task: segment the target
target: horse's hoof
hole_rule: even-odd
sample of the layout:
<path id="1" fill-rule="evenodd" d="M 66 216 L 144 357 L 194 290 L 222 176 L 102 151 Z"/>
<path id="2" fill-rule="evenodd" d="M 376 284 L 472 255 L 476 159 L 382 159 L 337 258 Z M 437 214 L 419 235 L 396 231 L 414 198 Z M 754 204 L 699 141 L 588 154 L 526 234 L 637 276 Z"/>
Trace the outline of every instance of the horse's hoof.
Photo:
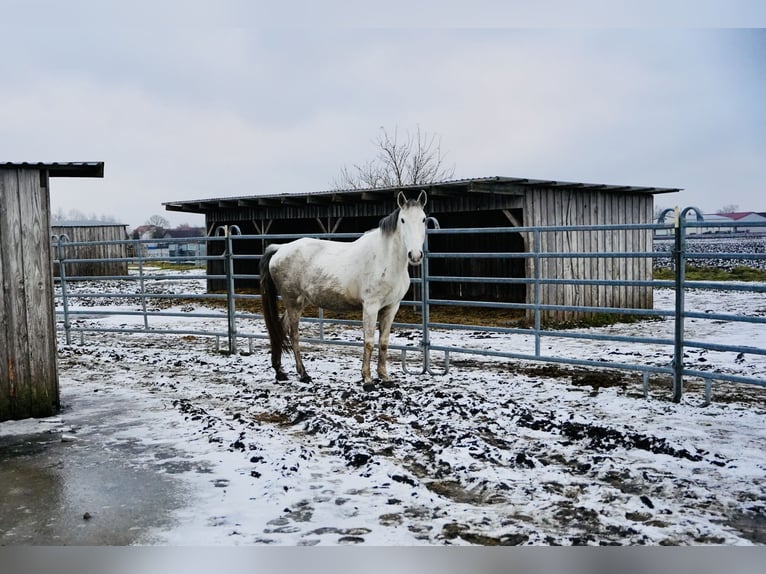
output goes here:
<path id="1" fill-rule="evenodd" d="M 394 381 L 390 380 L 382 380 L 381 383 L 382 388 L 391 389 L 396 387 L 396 383 Z"/>
<path id="2" fill-rule="evenodd" d="M 365 392 L 370 392 L 374 390 L 375 386 L 374 382 L 370 381 L 371 382 L 363 382 L 362 387 Z"/>
<path id="3" fill-rule="evenodd" d="M 312 377 L 310 376 L 306 373 L 304 373 L 300 378 L 300 382 L 305 384 L 313 382 L 312 381 Z"/>
<path id="4" fill-rule="evenodd" d="M 288 375 L 285 373 L 280 371 L 276 373 L 276 380 L 279 381 L 284 381 L 288 379 Z"/>

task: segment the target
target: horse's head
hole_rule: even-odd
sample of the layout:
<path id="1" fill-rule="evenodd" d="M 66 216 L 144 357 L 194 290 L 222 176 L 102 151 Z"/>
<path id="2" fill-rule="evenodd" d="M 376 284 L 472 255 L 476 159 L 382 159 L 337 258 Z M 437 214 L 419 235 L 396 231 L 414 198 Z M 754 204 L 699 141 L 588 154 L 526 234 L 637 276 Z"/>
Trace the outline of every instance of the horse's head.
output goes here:
<path id="1" fill-rule="evenodd" d="M 399 209 L 399 220 L 398 225 L 400 230 L 402 241 L 407 253 L 410 265 L 418 265 L 422 263 L 423 255 L 423 244 L 425 239 L 426 225 L 426 215 L 424 210 L 427 200 L 426 192 L 423 189 L 416 200 L 408 200 L 404 194 L 400 191 L 397 197 L 397 201 Z"/>

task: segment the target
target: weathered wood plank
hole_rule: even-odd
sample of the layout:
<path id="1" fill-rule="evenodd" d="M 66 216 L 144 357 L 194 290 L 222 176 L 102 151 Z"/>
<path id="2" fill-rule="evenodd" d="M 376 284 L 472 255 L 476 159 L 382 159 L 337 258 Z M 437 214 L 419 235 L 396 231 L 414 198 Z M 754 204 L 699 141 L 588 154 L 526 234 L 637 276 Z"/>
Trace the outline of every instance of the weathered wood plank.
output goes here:
<path id="1" fill-rule="evenodd" d="M 545 206 L 541 214 L 541 224 L 543 227 L 548 226 L 550 221 L 555 221 L 555 215 L 556 203 L 554 195 L 540 192 L 539 203 Z M 543 244 L 543 253 L 555 252 L 556 248 L 556 241 L 555 232 L 544 231 L 542 235 L 544 239 Z M 543 277 L 548 278 L 556 278 L 556 260 L 552 258 L 545 258 L 542 268 L 544 270 Z M 555 285 L 547 284 L 544 290 L 545 296 L 543 302 L 545 304 L 554 304 L 556 300 L 557 294 Z M 554 321 L 558 320 L 556 310 L 541 314 L 545 320 L 549 320 Z"/>
<path id="2" fill-rule="evenodd" d="M 572 197 L 571 202 L 571 221 L 573 225 L 583 225 L 584 218 L 583 209 L 583 200 L 582 193 L 578 191 L 570 192 Z M 571 240 L 569 249 L 576 253 L 580 254 L 584 253 L 585 235 L 583 231 L 573 231 L 569 233 Z M 573 267 L 572 276 L 576 279 L 584 279 L 585 259 L 578 257 L 573 260 Z M 572 304 L 578 306 L 582 305 L 584 300 L 583 286 L 577 285 L 572 285 Z M 576 319 L 583 314 L 580 313 L 572 313 L 572 320 Z"/>
<path id="3" fill-rule="evenodd" d="M 0 344 L 4 350 L 0 367 L 0 390 L 3 394 L 0 404 L 0 419 L 46 416 L 54 413 L 58 404 L 58 386 L 56 368 L 55 333 L 53 329 L 53 307 L 50 265 L 47 188 L 40 187 L 40 171 L 28 169 L 0 170 L 2 181 L 2 205 L 0 212 L 2 275 L 2 305 L 3 327 L 0 333 Z"/>
<path id="4" fill-rule="evenodd" d="M 61 409 L 56 328 L 56 313 L 54 295 L 55 291 L 53 278 L 52 247 L 50 241 L 51 218 L 50 203 L 50 187 L 49 174 L 46 172 L 40 175 L 43 179 L 40 184 L 43 186 L 41 199 L 43 207 L 41 223 L 44 231 L 44 243 L 46 247 L 45 253 L 41 254 L 45 265 L 47 265 L 47 274 L 45 282 L 46 297 L 48 301 L 48 310 L 47 317 L 48 321 L 47 330 L 50 352 L 48 359 L 50 363 L 49 369 L 52 374 L 51 385 L 53 390 L 52 403 L 55 413 Z"/>
<path id="5" fill-rule="evenodd" d="M 583 225 L 593 225 L 594 217 L 594 204 L 592 194 L 582 193 L 583 202 L 582 206 L 583 220 Z M 593 231 L 584 232 L 583 241 L 583 249 L 585 253 L 595 253 L 595 242 L 597 233 Z M 597 299 L 597 287 L 592 285 L 584 287 L 583 305 L 594 306 Z M 583 273 L 585 279 L 594 279 L 597 275 L 597 270 L 594 258 L 589 258 L 584 260 L 584 268 Z M 585 316 L 588 318 L 592 317 L 594 313 L 589 313 Z"/>
<path id="6" fill-rule="evenodd" d="M 636 279 L 641 280 L 647 280 L 651 279 L 651 265 L 649 268 L 649 273 L 647 273 L 647 258 L 636 259 L 636 265 L 634 269 Z M 651 197 L 643 198 L 638 195 L 636 199 L 637 207 L 637 223 L 650 223 L 646 218 L 647 208 L 647 199 L 651 200 Z M 637 249 L 641 252 L 651 251 L 651 244 L 647 242 L 647 238 L 651 241 L 651 231 L 647 230 L 637 230 L 638 242 Z M 639 293 L 637 305 L 640 308 L 646 308 L 646 304 L 648 297 L 648 291 L 651 291 L 646 287 L 641 287 Z"/>
<path id="7" fill-rule="evenodd" d="M 9 202 L 7 196 L 12 190 L 10 179 L 12 172 L 7 170 L 0 170 L 0 420 L 10 419 L 10 397 L 11 393 L 10 386 L 11 360 L 10 337 L 12 333 L 10 319 L 8 311 L 7 295 L 10 289 L 10 271 L 7 270 L 9 258 L 6 254 L 7 248 L 12 241 L 6 222 L 8 218 L 7 214 Z"/>
<path id="8" fill-rule="evenodd" d="M 626 219 L 627 199 L 625 195 L 612 195 L 616 207 L 615 212 L 615 219 L 614 223 L 620 224 L 624 223 Z M 626 249 L 626 230 L 617 230 L 612 232 L 615 240 L 616 251 L 619 253 L 624 253 Z M 626 260 L 620 257 L 616 257 L 613 262 L 614 276 L 616 280 L 625 280 L 625 268 Z M 626 307 L 626 296 L 627 291 L 626 286 L 616 286 L 615 290 L 616 296 L 616 306 L 621 307 Z"/>
<path id="9" fill-rule="evenodd" d="M 22 252 L 22 234 L 23 224 L 21 220 L 18 169 L 9 172 L 5 180 L 7 185 L 4 204 L 5 208 L 3 223 L 7 232 L 3 248 L 6 276 L 4 295 L 4 312 L 7 317 L 9 328 L 6 334 L 6 343 L 9 357 L 4 370 L 8 382 L 9 418 L 23 418 L 24 414 L 19 405 L 24 402 L 23 393 L 27 387 L 30 376 L 30 368 L 28 352 L 29 340 L 26 329 L 27 319 L 27 311 L 25 299 L 25 283 Z"/>
<path id="10" fill-rule="evenodd" d="M 642 223 L 652 223 L 654 215 L 654 198 L 651 196 L 644 200 L 644 211 L 642 219 Z M 642 278 L 649 280 L 653 279 L 653 271 L 654 263 L 652 258 L 645 258 Z M 644 242 L 643 251 L 650 252 L 653 250 L 653 230 L 649 229 L 644 231 Z M 653 289 L 650 287 L 646 287 L 642 308 L 653 309 Z"/>
<path id="11" fill-rule="evenodd" d="M 595 207 L 593 224 L 597 225 L 603 224 L 604 219 L 604 200 L 602 192 L 595 195 Z M 595 270 L 595 274 L 594 278 L 599 279 L 603 279 L 605 275 L 605 261 L 601 258 L 594 259 Z M 595 236 L 596 242 L 595 249 L 598 253 L 603 252 L 605 243 L 605 235 L 603 231 L 595 231 Z M 602 286 L 596 286 L 596 298 L 594 302 L 596 307 L 600 307 L 604 305 L 604 290 Z"/>
<path id="12" fill-rule="evenodd" d="M 555 194 L 550 193 L 543 195 L 543 203 L 547 205 L 544 214 L 543 226 L 549 226 L 551 221 L 556 221 L 557 211 L 557 198 Z M 557 267 L 559 262 L 553 258 L 546 258 L 545 275 L 546 278 L 555 278 L 559 276 Z M 547 242 L 545 251 L 549 253 L 557 251 L 557 232 L 545 232 L 544 234 L 547 238 Z M 546 291 L 546 304 L 555 304 L 558 299 L 558 286 L 548 284 Z M 552 321 L 558 321 L 558 311 L 551 311 L 544 315 Z"/>
<path id="13" fill-rule="evenodd" d="M 47 189 L 40 186 L 41 174 L 37 171 L 25 170 L 19 172 L 20 216 L 23 225 L 21 241 L 24 279 L 24 303 L 26 307 L 26 330 L 28 334 L 29 379 L 20 397 L 27 397 L 25 401 L 33 412 L 32 416 L 46 416 L 54 413 L 58 407 L 58 387 L 57 383 L 55 327 L 52 320 L 54 311 L 51 277 L 50 231 L 47 214 L 49 210 Z"/>
<path id="14" fill-rule="evenodd" d="M 531 227 L 538 225 L 539 217 L 537 210 L 533 209 L 535 198 L 534 191 L 525 195 L 522 209 L 523 211 L 524 225 Z M 529 258 L 526 263 L 526 276 L 529 278 L 535 278 L 535 270 L 540 265 L 539 261 Z M 533 304 L 535 301 L 535 286 L 531 283 L 527 285 L 526 294 L 526 304 Z M 536 248 L 534 234 L 529 233 L 527 244 L 530 252 L 534 252 Z M 529 323 L 533 322 L 534 316 L 533 310 L 529 309 L 526 312 L 526 318 Z"/>
<path id="15" fill-rule="evenodd" d="M 566 191 L 558 194 L 560 201 L 560 221 L 565 225 L 571 225 L 570 210 L 571 192 Z M 573 260 L 567 259 L 559 258 L 559 278 L 566 279 L 571 279 Z M 573 296 L 571 284 L 562 284 L 559 293 L 560 298 L 558 302 L 566 305 L 570 304 Z M 558 233 L 559 241 L 557 248 L 560 252 L 569 251 L 570 232 L 564 231 Z M 571 312 L 561 310 L 560 317 L 562 321 L 569 321 Z"/>
<path id="16" fill-rule="evenodd" d="M 556 193 L 557 201 L 557 214 L 560 222 L 566 220 L 566 216 L 568 207 L 568 194 L 562 193 Z M 570 285 L 566 284 L 561 284 L 557 286 L 557 293 L 556 304 L 565 304 L 569 299 Z M 567 261 L 560 257 L 556 259 L 557 267 L 557 278 L 568 278 Z M 566 251 L 567 232 L 557 232 L 556 251 L 561 252 Z M 559 321 L 567 321 L 568 312 L 562 310 L 558 312 Z"/>

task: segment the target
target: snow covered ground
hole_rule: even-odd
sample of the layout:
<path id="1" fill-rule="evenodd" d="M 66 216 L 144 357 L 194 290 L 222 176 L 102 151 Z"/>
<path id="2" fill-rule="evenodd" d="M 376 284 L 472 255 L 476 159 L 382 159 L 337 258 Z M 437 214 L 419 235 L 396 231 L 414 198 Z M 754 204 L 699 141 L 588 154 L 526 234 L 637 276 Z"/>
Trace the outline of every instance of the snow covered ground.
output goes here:
<path id="1" fill-rule="evenodd" d="M 184 501 L 167 505 L 167 521 L 138 534 L 133 543 L 185 545 L 459 545 L 764 544 L 766 536 L 766 390 L 759 386 L 714 383 L 712 404 L 705 406 L 700 383 L 692 381 L 681 403 L 669 402 L 669 381 L 653 376 L 648 400 L 636 374 L 455 355 L 448 375 L 404 375 L 395 360 L 391 366 L 399 381 L 395 388 L 363 392 L 359 383 L 360 349 L 334 346 L 306 346 L 303 356 L 314 382 L 275 382 L 265 342 L 255 340 L 253 352 L 229 355 L 216 352 L 211 338 L 191 336 L 91 333 L 69 346 L 60 338 L 59 363 L 63 412 L 55 419 L 0 422 L 0 438 L 52 430 L 84 447 L 116 452 L 121 445 L 131 444 L 129 464 L 183 484 Z M 544 338 L 545 354 L 666 365 L 672 350 L 662 347 Z M 763 327 L 698 320 L 689 323 L 687 338 L 766 347 Z M 720 369 L 766 380 L 766 360 L 759 356 L 697 351 L 687 357 L 699 369 Z M 687 308 L 766 315 L 766 294 L 727 294 L 713 303 L 709 293 L 688 293 Z M 431 334 L 433 343 L 529 351 L 530 340 L 522 336 L 440 331 Z M 673 324 L 665 320 L 609 326 L 606 332 L 670 336 Z M 79 319 L 95 325 L 122 325 L 131 320 L 117 315 Z M 95 422 L 73 427 L 71 420 L 89 412 L 106 414 Z M 189 317 L 152 319 L 154 327 L 175 328 Z M 657 308 L 669 308 L 673 293 L 659 289 L 654 297 Z M 337 327 L 326 335 L 354 339 L 358 332 Z M 398 343 L 411 343 L 412 332 L 395 333 Z M 132 305 L 112 299 L 103 303 L 115 307 Z M 184 313 L 199 305 L 193 302 L 176 309 Z M 214 329 L 218 319 L 199 320 Z"/>
<path id="2" fill-rule="evenodd" d="M 744 266 L 766 270 L 766 259 L 762 258 L 744 259 L 738 259 L 732 256 L 709 259 L 699 259 L 694 256 L 700 254 L 727 253 L 760 254 L 761 258 L 766 251 L 766 236 L 762 235 L 714 234 L 704 235 L 688 236 L 686 242 L 686 251 L 691 265 L 713 267 L 730 270 L 738 266 Z M 655 241 L 654 246 L 655 251 L 671 253 L 674 241 L 668 239 Z M 665 259 L 657 258 L 654 262 L 655 267 L 671 268 L 671 258 Z"/>

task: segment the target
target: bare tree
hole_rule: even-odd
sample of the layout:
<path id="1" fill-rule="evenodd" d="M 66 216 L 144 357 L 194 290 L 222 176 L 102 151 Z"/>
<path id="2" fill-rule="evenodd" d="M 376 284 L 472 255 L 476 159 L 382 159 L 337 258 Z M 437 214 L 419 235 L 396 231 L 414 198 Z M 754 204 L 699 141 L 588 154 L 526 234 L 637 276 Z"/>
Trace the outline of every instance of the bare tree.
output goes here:
<path id="1" fill-rule="evenodd" d="M 168 228 L 170 225 L 169 221 L 165 218 L 159 215 L 152 215 L 147 219 L 146 224 L 152 226 L 162 228 Z"/>
<path id="2" fill-rule="evenodd" d="M 734 213 L 736 213 L 739 209 L 739 205 L 735 204 L 726 204 L 728 205 L 724 205 L 716 211 L 717 214 Z"/>
<path id="3" fill-rule="evenodd" d="M 103 214 L 102 215 L 98 215 L 92 212 L 88 216 L 83 212 L 76 209 L 70 209 L 66 214 L 60 206 L 51 215 L 51 222 L 54 224 L 59 224 L 67 222 L 99 222 L 108 224 L 111 223 L 117 223 L 116 219 L 112 216 Z"/>
<path id="4" fill-rule="evenodd" d="M 170 226 L 169 221 L 163 217 L 159 215 L 152 215 L 147 219 L 146 224 L 152 227 L 151 238 L 162 238 L 166 235 L 166 231 Z"/>
<path id="5" fill-rule="evenodd" d="M 67 218 L 62 208 L 58 207 L 57 209 L 52 212 L 50 216 L 51 224 L 57 224 L 66 221 Z"/>
<path id="6" fill-rule="evenodd" d="M 357 189 L 402 186 L 446 180 L 454 176 L 454 166 L 450 167 L 446 165 L 441 149 L 441 138 L 435 134 L 422 132 L 419 125 L 414 133 L 408 131 L 401 137 L 397 127 L 391 135 L 383 126 L 373 143 L 377 150 L 375 158 L 362 164 L 354 164 L 352 168 L 344 166 L 333 184 L 335 189 Z"/>

